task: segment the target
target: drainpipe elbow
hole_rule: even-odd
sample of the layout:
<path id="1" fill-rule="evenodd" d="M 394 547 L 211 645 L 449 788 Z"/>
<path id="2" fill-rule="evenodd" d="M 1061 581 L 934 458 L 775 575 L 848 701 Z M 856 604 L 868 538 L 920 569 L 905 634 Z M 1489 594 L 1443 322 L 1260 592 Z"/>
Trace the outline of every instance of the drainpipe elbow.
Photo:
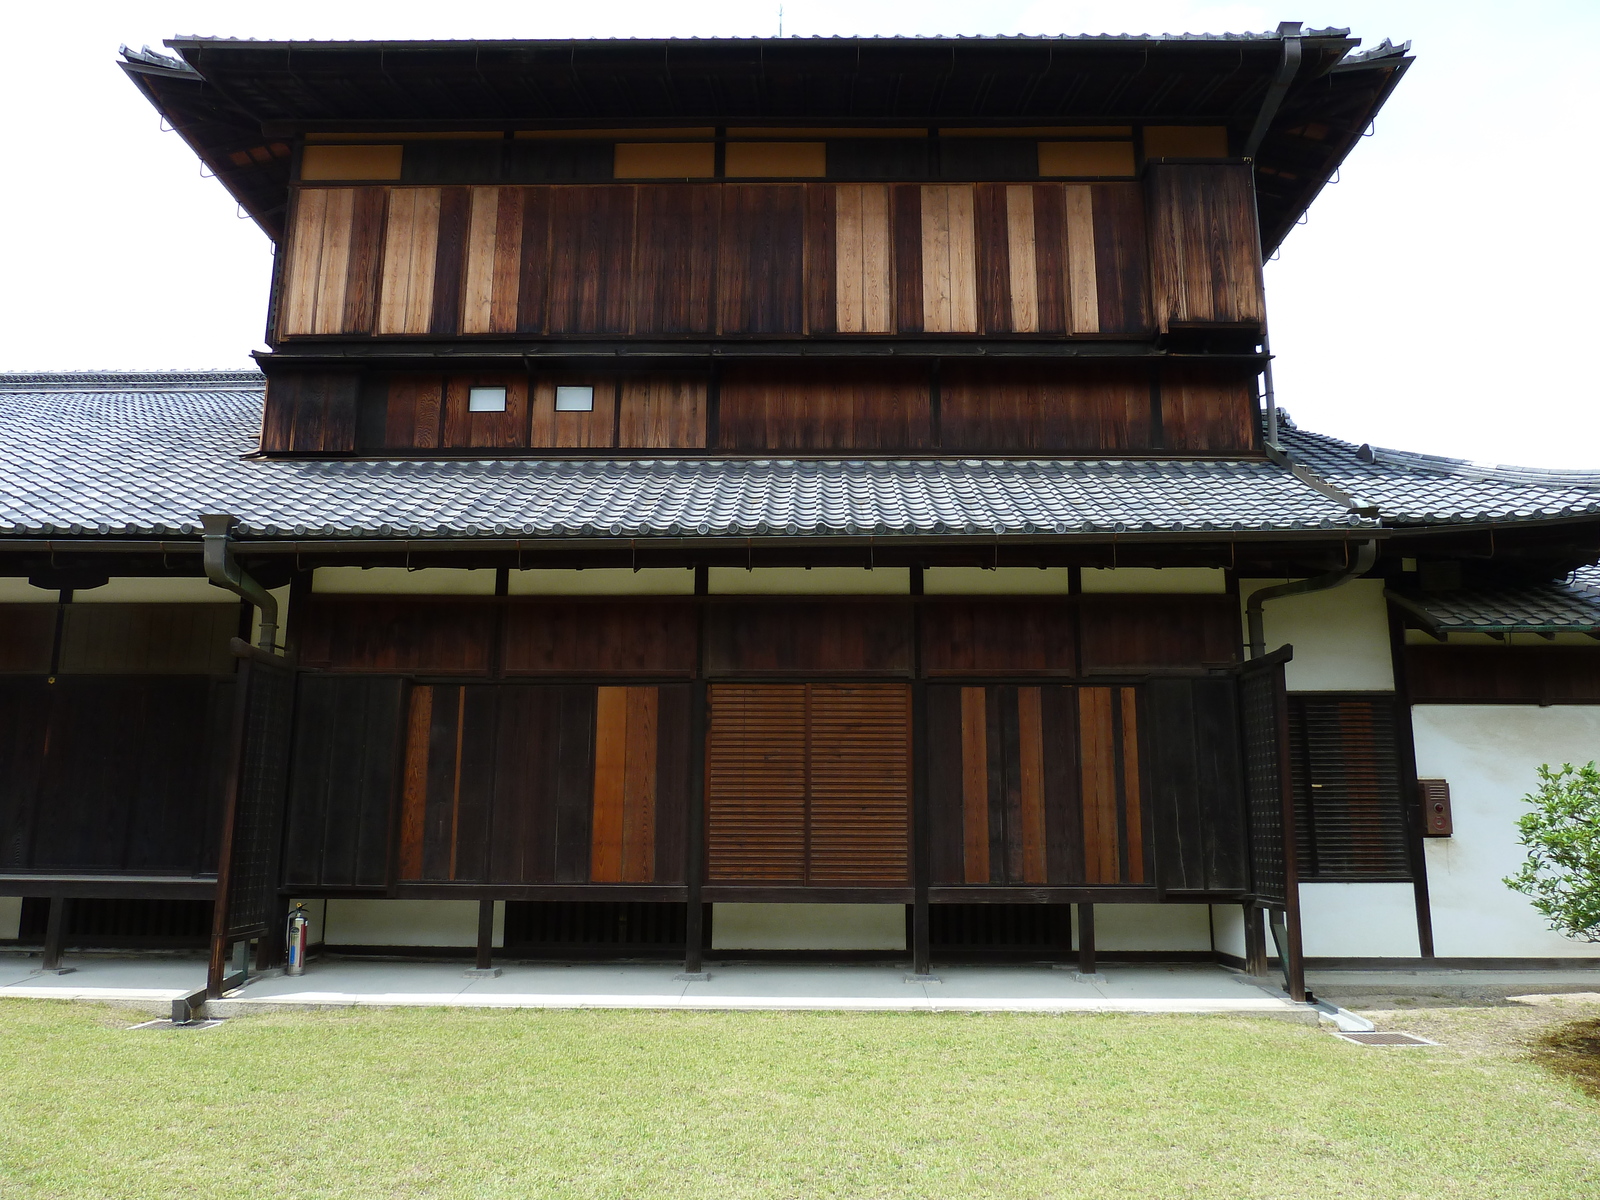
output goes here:
<path id="1" fill-rule="evenodd" d="M 201 514 L 204 570 L 209 580 L 215 585 L 238 595 L 256 607 L 260 613 L 259 647 L 269 653 L 276 653 L 278 610 L 277 599 L 244 570 L 232 554 L 231 533 L 239 519 L 229 514 Z"/>

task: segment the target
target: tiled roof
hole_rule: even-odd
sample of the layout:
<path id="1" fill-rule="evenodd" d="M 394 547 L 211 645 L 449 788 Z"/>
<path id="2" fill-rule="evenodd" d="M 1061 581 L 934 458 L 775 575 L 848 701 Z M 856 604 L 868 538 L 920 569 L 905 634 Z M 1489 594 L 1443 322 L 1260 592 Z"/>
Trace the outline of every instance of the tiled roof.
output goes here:
<path id="1" fill-rule="evenodd" d="M 262 410 L 259 377 L 247 372 L 107 373 L 0 376 L 0 537 L 195 536 L 202 511 L 239 515 L 244 538 L 609 537 L 1024 535 L 1271 533 L 1374 527 L 1267 461 L 761 459 L 322 461 L 252 459 Z M 1600 512 L 1600 475 L 1484 470 L 1445 460 L 1381 452 L 1379 463 L 1363 463 L 1349 445 L 1291 429 L 1284 437 L 1292 452 L 1335 481 L 1382 504 L 1384 522 Z"/>
<path id="2" fill-rule="evenodd" d="M 1389 593 L 1436 633 L 1465 632 L 1494 633 L 1520 632 L 1541 633 L 1565 632 L 1600 633 L 1600 567 L 1587 567 L 1575 572 L 1568 581 L 1480 590 L 1465 590 L 1436 593 Z"/>

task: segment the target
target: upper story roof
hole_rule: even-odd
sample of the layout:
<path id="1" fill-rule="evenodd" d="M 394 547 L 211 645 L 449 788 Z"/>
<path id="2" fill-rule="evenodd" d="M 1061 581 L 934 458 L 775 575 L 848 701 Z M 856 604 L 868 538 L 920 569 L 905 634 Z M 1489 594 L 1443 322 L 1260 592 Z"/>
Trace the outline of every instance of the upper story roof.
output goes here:
<path id="1" fill-rule="evenodd" d="M 274 238 L 281 233 L 293 135 L 320 130 L 391 130 L 658 123 L 1026 124 L 1039 122 L 1226 125 L 1233 144 L 1255 159 L 1264 251 L 1274 250 L 1353 147 L 1411 61 L 1404 44 L 1359 52 L 1347 29 L 1303 30 L 1288 22 L 1275 33 L 1016 37 L 562 40 L 389 42 L 253 41 L 185 36 L 167 42 L 180 56 L 124 49 L 123 69 L 240 202 Z"/>
<path id="2" fill-rule="evenodd" d="M 1448 459 L 1363 448 L 1288 427 L 1283 438 L 1292 456 L 1380 507 L 1379 519 L 1360 517 L 1266 460 L 1180 461 L 902 458 L 563 460 L 314 461 L 253 458 L 262 409 L 261 378 L 253 372 L 96 373 L 0 375 L 0 538 L 149 537 L 193 538 L 202 512 L 234 512 L 245 539 L 559 539 L 785 537 L 1106 537 L 1117 533 L 1216 541 L 1219 534 L 1357 536 L 1380 530 L 1496 523 L 1504 526 L 1600 517 L 1600 473 L 1484 467 Z"/>

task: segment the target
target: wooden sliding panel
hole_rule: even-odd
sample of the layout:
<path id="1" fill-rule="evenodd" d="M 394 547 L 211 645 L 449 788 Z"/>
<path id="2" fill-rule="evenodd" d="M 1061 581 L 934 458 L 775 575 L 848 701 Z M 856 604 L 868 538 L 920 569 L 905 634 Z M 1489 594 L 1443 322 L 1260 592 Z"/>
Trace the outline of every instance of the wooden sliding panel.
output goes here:
<path id="1" fill-rule="evenodd" d="M 442 188 L 394 188 L 389 195 L 376 333 L 383 334 L 427 334 L 432 323 Z"/>
<path id="2" fill-rule="evenodd" d="M 590 878 L 592 882 L 650 882 L 654 877 L 658 706 L 658 690 L 653 687 L 601 687 L 597 689 L 595 751 L 595 765 Z"/>
<path id="3" fill-rule="evenodd" d="M 707 382 L 704 376 L 650 375 L 625 378 L 621 384 L 618 446 L 629 448 L 700 448 L 706 446 L 706 417 Z"/>
<path id="4" fill-rule="evenodd" d="M 1074 689 L 1063 685 L 1024 686 L 994 685 L 929 687 L 929 803 L 933 880 L 942 884 L 990 885 L 1076 884 L 1085 882 L 1082 859 L 1082 813 L 1079 803 L 1078 734 L 1072 701 Z"/>
<path id="5" fill-rule="evenodd" d="M 514 188 L 478 187 L 471 189 L 465 274 L 460 328 L 463 334 L 516 332 L 518 308 L 523 227 L 521 190 Z"/>
<path id="6" fill-rule="evenodd" d="M 716 278 L 718 228 L 718 189 L 705 185 L 643 185 L 635 189 L 638 197 L 634 276 L 633 329 L 638 334 L 707 333 L 714 327 L 713 301 Z"/>
<path id="7" fill-rule="evenodd" d="M 886 333 L 891 331 L 891 255 L 888 187 L 884 185 L 840 185 L 833 188 L 835 199 L 836 328 L 839 333 Z"/>
<path id="8" fill-rule="evenodd" d="M 1085 873 L 1087 883 L 1145 883 L 1146 875 L 1136 689 L 1124 687 L 1087 687 L 1079 689 L 1079 728 Z"/>
<path id="9" fill-rule="evenodd" d="M 1229 324 L 1259 326 L 1265 317 L 1252 168 L 1249 164 L 1152 165 L 1146 176 L 1153 314 L 1157 329 L 1166 333 L 1173 324 Z"/>
<path id="10" fill-rule="evenodd" d="M 799 334 L 805 329 L 806 191 L 803 185 L 725 185 L 721 190 L 721 235 L 718 283 L 720 332 L 727 334 Z"/>
<path id="11" fill-rule="evenodd" d="M 1149 272 L 1144 197 L 1140 184 L 1131 183 L 1101 183 L 1090 185 L 1093 226 L 1095 272 L 1098 295 L 1098 330 L 1103 333 L 1143 333 L 1149 331 Z"/>
<path id="12" fill-rule="evenodd" d="M 623 333 L 629 332 L 629 304 L 634 269 L 635 187 L 611 185 L 551 188 L 548 306 L 548 333 Z"/>
<path id="13" fill-rule="evenodd" d="M 910 688 L 904 685 L 809 684 L 808 743 L 808 883 L 825 886 L 879 886 L 903 884 L 909 880 L 911 800 L 911 737 Z"/>
<path id="14" fill-rule="evenodd" d="M 1143 727 L 1153 834 L 1151 841 L 1164 888 L 1182 891 L 1243 891 L 1249 887 L 1244 802 L 1241 787 L 1239 708 L 1236 679 L 1227 677 L 1155 677 L 1144 686 L 1148 717 Z"/>
<path id="15" fill-rule="evenodd" d="M 1004 187 L 1004 208 L 1006 227 L 1008 268 L 1007 277 L 1009 312 L 1008 328 L 1014 332 L 1038 332 L 1040 328 L 1038 277 L 1039 273 L 1034 200 L 1035 188 L 1026 184 Z"/>
<path id="16" fill-rule="evenodd" d="M 707 879 L 712 882 L 804 883 L 806 871 L 806 815 L 807 701 L 805 685 L 745 685 L 718 683 L 709 686 L 709 723 L 706 755 Z"/>
<path id="17" fill-rule="evenodd" d="M 972 185 L 934 185 L 920 188 L 921 278 L 922 330 L 929 333 L 977 332 L 977 309 L 977 272 L 974 223 L 974 189 Z"/>
<path id="18" fill-rule="evenodd" d="M 1075 334 L 1100 332 L 1099 303 L 1092 189 L 1087 185 L 1068 185 L 1064 187 L 1066 265 L 1068 310 L 1068 332 Z"/>

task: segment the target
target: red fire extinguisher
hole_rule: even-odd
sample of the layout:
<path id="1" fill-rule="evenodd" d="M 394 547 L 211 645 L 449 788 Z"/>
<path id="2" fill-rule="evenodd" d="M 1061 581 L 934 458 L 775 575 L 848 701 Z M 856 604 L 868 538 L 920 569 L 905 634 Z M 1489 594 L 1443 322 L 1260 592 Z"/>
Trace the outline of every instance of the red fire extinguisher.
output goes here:
<path id="1" fill-rule="evenodd" d="M 285 975 L 296 976 L 304 974 L 308 936 L 309 916 L 303 905 L 297 905 L 288 916 L 286 940 L 287 949 Z"/>

